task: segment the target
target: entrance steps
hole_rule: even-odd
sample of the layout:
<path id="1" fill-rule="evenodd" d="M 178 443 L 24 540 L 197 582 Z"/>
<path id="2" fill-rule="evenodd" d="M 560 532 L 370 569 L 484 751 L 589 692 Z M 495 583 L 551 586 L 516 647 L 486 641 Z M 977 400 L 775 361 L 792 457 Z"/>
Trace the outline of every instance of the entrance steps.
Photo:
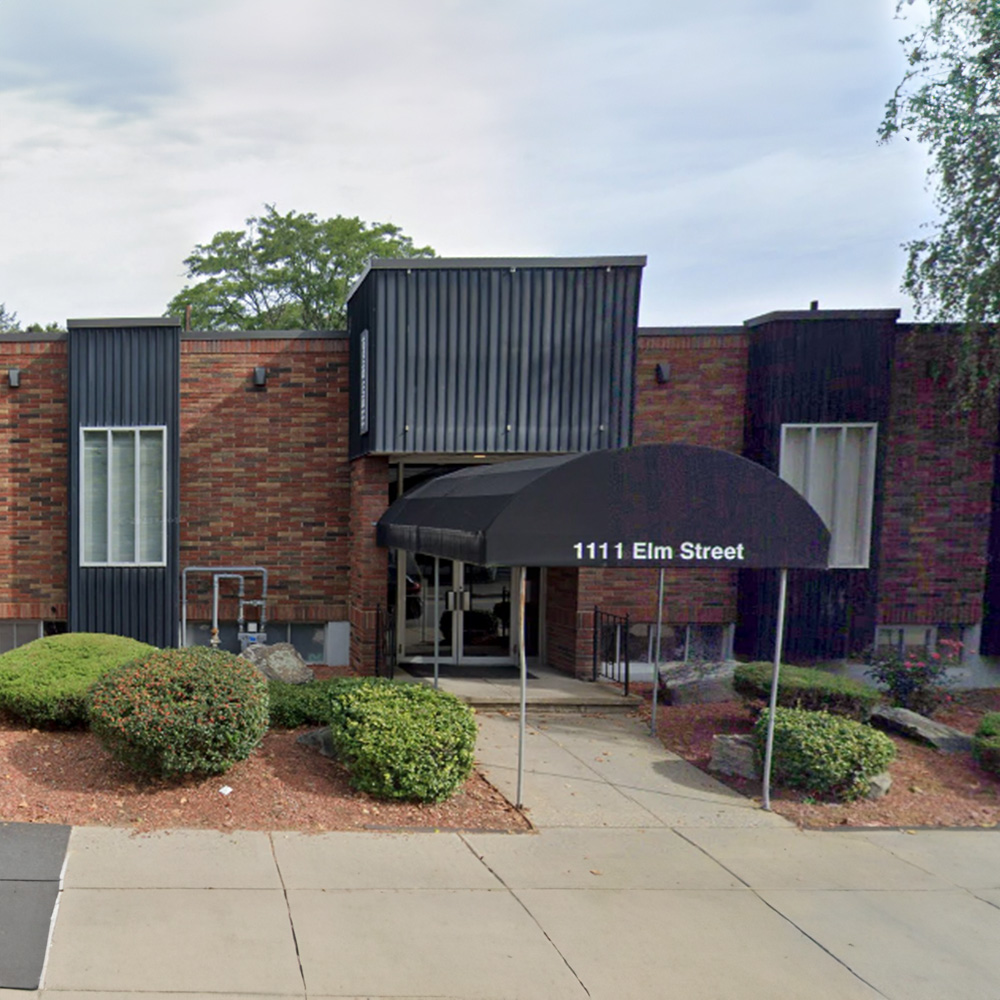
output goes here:
<path id="1" fill-rule="evenodd" d="M 554 712 L 630 713 L 636 711 L 642 699 L 636 695 L 623 696 L 621 688 L 603 681 L 594 682 L 579 680 L 559 671 L 529 663 L 526 693 L 528 710 L 533 713 Z M 499 677 L 462 677 L 460 667 L 451 672 L 439 676 L 439 688 L 450 692 L 480 711 L 518 711 L 520 706 L 519 682 L 516 675 Z M 397 666 L 396 677 L 401 680 L 409 679 L 405 666 Z M 432 678 L 411 678 L 416 683 L 433 684 Z"/>

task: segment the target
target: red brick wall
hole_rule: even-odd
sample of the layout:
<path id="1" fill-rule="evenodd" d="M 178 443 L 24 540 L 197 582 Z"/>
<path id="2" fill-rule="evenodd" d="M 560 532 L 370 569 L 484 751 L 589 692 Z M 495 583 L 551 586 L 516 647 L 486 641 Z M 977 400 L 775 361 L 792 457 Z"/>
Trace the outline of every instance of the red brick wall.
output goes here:
<path id="1" fill-rule="evenodd" d="M 636 374 L 636 398 L 633 439 L 635 444 L 672 443 L 699 444 L 741 453 L 743 445 L 743 426 L 748 340 L 742 334 L 644 335 L 638 338 Z M 627 613 L 636 621 L 655 621 L 657 610 L 658 570 L 629 568 L 625 569 L 570 569 L 549 571 L 546 635 L 549 663 L 568 672 L 584 674 L 591 669 L 593 606 L 619 614 Z M 736 572 L 728 570 L 666 570 L 664 585 L 664 618 L 667 623 L 720 624 L 736 620 Z M 666 384 L 656 383 L 656 364 L 668 365 L 670 373 Z"/>
<path id="2" fill-rule="evenodd" d="M 747 374 L 748 338 L 743 334 L 650 335 L 638 337 L 636 371 L 636 400 L 633 441 L 637 445 L 655 443 L 689 443 L 724 449 L 740 453 L 743 447 L 744 398 Z M 657 363 L 670 364 L 669 380 L 663 386 L 656 382 L 655 371 Z"/>
<path id="3" fill-rule="evenodd" d="M 347 459 L 348 396 L 346 339 L 183 340 L 181 348 L 181 565 L 261 565 L 269 571 L 269 618 L 274 621 L 346 621 L 348 616 L 350 469 Z M 253 367 L 267 367 L 266 389 L 252 387 Z M 210 604 L 189 605 L 189 619 L 209 617 Z"/>
<path id="4" fill-rule="evenodd" d="M 897 334 L 890 415 L 887 428 L 879 428 L 885 451 L 883 517 L 879 551 L 880 563 L 879 622 L 886 624 L 972 624 L 981 620 L 989 525 L 996 413 L 993 407 L 960 420 L 949 410 L 948 374 L 942 363 L 941 334 L 903 328 Z"/>
<path id="5" fill-rule="evenodd" d="M 388 582 L 387 550 L 377 546 L 375 540 L 375 524 L 388 506 L 389 473 L 388 460 L 385 456 L 367 456 L 350 462 L 350 503 L 349 592 L 351 636 L 350 664 L 355 670 L 368 674 L 374 671 L 377 636 L 375 611 L 380 604 L 385 609 Z"/>
<path id="6" fill-rule="evenodd" d="M 65 341 L 44 341 L 0 344 L 0 543 L 0 618 L 64 620 L 67 616 L 68 542 L 67 490 L 68 480 L 68 403 L 67 354 Z M 13 367 L 21 368 L 21 388 L 11 389 L 7 381 L 7 369 Z"/>

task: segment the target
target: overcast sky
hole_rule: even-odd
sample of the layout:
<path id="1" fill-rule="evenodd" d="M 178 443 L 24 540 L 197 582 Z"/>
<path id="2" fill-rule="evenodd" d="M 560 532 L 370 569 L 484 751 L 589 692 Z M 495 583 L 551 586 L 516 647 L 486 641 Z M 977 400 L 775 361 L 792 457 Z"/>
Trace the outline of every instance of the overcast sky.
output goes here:
<path id="1" fill-rule="evenodd" d="M 443 256 L 647 255 L 640 320 L 643 325 L 732 324 L 773 309 L 806 308 L 813 298 L 826 308 L 910 307 L 899 289 L 904 242 L 934 216 L 920 148 L 904 142 L 878 147 L 875 135 L 884 104 L 904 70 L 893 0 L 373 0 L 1 0 L 0 15 L 0 298 L 25 323 L 88 317 L 158 315 L 185 282 L 182 261 L 195 246 L 274 203 L 278 209 L 392 222 Z"/>

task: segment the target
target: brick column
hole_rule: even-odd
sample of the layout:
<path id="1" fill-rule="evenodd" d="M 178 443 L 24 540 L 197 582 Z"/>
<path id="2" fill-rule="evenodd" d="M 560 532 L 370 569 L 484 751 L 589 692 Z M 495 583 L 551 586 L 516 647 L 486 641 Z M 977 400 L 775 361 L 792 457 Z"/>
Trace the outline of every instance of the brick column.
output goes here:
<path id="1" fill-rule="evenodd" d="M 350 663 L 352 668 L 362 674 L 373 674 L 375 666 L 375 651 L 378 638 L 376 631 L 376 609 L 380 605 L 385 609 L 387 590 L 387 550 L 377 547 L 375 539 L 375 524 L 388 506 L 388 459 L 381 456 L 365 456 L 351 462 L 350 484 L 349 605 L 350 639 Z"/>

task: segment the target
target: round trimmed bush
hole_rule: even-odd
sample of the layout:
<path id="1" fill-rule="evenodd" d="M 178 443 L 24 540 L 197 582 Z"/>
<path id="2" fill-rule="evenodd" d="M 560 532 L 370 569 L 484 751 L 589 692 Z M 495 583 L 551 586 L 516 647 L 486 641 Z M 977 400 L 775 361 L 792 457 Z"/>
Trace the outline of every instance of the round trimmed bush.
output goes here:
<path id="1" fill-rule="evenodd" d="M 92 685 L 107 671 L 139 657 L 155 653 L 155 647 L 121 636 L 91 633 L 68 633 L 39 639 L 0 655 L 0 710 L 37 727 L 70 727 L 86 725 L 88 719 L 87 694 Z"/>
<path id="2" fill-rule="evenodd" d="M 973 736 L 972 752 L 975 759 L 984 769 L 996 775 L 1000 775 L 1000 711 L 985 714 Z"/>
<path id="3" fill-rule="evenodd" d="M 775 712 L 772 775 L 777 784 L 802 790 L 815 795 L 853 801 L 869 791 L 871 778 L 885 770 L 896 755 L 895 745 L 889 737 L 869 726 L 830 713 L 778 707 Z M 769 710 L 764 709 L 754 726 L 754 739 L 759 762 L 764 758 Z"/>
<path id="4" fill-rule="evenodd" d="M 93 687 L 90 698 L 91 728 L 111 754 L 138 773 L 166 777 L 188 774 L 218 774 L 249 756 L 265 734 L 268 722 L 268 683 L 248 661 L 232 654 L 201 647 L 157 651 L 106 674 Z"/>
<path id="5" fill-rule="evenodd" d="M 472 772 L 477 728 L 472 710 L 455 696 L 423 685 L 394 683 L 389 681 L 367 681 L 336 692 L 331 704 L 331 735 L 335 750 L 350 770 L 352 786 L 380 798 L 440 802 L 454 793 Z"/>

